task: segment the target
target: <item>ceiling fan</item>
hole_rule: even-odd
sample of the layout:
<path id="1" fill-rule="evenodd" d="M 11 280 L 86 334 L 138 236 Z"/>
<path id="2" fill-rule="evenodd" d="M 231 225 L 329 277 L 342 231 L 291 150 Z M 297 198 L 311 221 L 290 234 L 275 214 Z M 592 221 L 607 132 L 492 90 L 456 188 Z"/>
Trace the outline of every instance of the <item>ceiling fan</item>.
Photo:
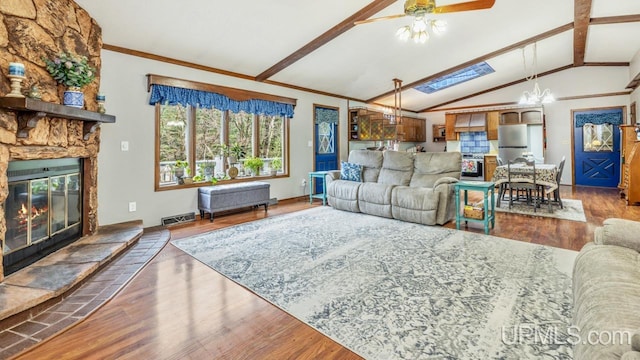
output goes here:
<path id="1" fill-rule="evenodd" d="M 413 25 L 400 28 L 396 34 L 401 40 L 407 40 L 411 37 L 416 42 L 425 43 L 429 36 L 426 30 L 430 26 L 432 30 L 437 33 L 443 32 L 447 24 L 442 20 L 427 20 L 423 17 L 430 14 L 436 14 L 460 12 L 467 11 L 487 9 L 493 7 L 495 0 L 480 0 L 470 1 L 441 6 L 436 6 L 435 0 L 406 0 L 404 4 L 404 14 L 400 14 L 374 18 L 353 22 L 356 25 L 410 16 L 414 17 Z"/>
<path id="2" fill-rule="evenodd" d="M 404 14 L 400 14 L 381 17 L 358 21 L 353 24 L 357 25 L 408 16 L 415 16 L 413 17 L 423 16 L 427 14 L 432 14 L 449 13 L 466 11 L 487 9 L 493 7 L 495 0 L 478 0 L 441 6 L 436 6 L 435 0 L 406 0 L 404 6 Z"/>

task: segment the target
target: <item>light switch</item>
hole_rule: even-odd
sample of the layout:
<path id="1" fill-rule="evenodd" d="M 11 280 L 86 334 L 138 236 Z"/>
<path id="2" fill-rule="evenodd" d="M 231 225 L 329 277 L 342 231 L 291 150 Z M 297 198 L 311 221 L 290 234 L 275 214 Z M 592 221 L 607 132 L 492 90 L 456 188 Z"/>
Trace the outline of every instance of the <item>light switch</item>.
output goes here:
<path id="1" fill-rule="evenodd" d="M 129 142 L 127 141 L 121 141 L 121 151 L 129 151 Z"/>
<path id="2" fill-rule="evenodd" d="M 313 144 L 312 140 L 309 140 L 308 143 L 309 144 L 306 146 L 311 147 L 313 146 Z"/>

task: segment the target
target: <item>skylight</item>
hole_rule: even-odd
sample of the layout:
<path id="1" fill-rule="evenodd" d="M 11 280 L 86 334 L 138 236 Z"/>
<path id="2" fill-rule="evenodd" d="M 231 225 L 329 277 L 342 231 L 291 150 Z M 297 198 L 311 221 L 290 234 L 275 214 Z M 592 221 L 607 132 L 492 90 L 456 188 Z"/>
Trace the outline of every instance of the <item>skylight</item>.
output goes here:
<path id="1" fill-rule="evenodd" d="M 415 87 L 416 90 L 429 94 L 482 76 L 495 72 L 493 68 L 485 62 L 482 62 L 468 67 L 443 76 Z"/>

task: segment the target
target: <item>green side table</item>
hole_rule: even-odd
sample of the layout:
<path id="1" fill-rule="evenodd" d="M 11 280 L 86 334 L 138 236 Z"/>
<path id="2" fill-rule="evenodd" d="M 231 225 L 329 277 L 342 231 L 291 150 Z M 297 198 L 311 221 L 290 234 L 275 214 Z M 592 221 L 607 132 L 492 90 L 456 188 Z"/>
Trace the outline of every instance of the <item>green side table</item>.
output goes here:
<path id="1" fill-rule="evenodd" d="M 332 171 L 314 171 L 309 173 L 309 179 L 310 203 L 313 203 L 314 198 L 322 199 L 323 205 L 326 205 L 326 182 L 325 177 L 327 173 Z M 318 194 L 313 194 L 314 184 L 313 178 L 322 179 L 323 187 L 323 192 Z"/>
<path id="2" fill-rule="evenodd" d="M 495 183 L 491 182 L 461 181 L 454 185 L 455 192 L 456 212 L 456 229 L 460 229 L 461 221 L 465 221 L 465 225 L 469 221 L 480 222 L 484 223 L 485 234 L 489 234 L 489 223 L 491 223 L 491 228 L 495 228 Z M 466 218 L 460 208 L 460 194 L 461 190 L 464 194 L 464 205 L 468 205 L 468 191 L 478 191 L 483 192 L 484 214 L 483 219 Z M 489 194 L 490 196 L 490 204 L 489 201 Z"/>

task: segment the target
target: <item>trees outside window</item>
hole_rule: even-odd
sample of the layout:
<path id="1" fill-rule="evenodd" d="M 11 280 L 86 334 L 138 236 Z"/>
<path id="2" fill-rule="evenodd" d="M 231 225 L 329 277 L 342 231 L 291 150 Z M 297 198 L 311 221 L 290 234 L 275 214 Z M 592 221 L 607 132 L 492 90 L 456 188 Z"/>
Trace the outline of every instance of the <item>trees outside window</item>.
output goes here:
<path id="1" fill-rule="evenodd" d="M 240 148 L 246 157 L 254 156 L 263 159 L 267 165 L 274 159 L 280 159 L 281 164 L 286 165 L 285 150 L 288 145 L 287 118 L 279 116 L 267 116 L 243 112 L 235 113 L 214 109 L 196 108 L 189 106 L 157 104 L 156 119 L 159 131 L 157 161 L 157 190 L 173 188 L 184 185 L 176 175 L 177 162 L 186 162 L 186 176 L 193 176 L 199 180 L 208 180 L 213 176 L 223 181 L 240 181 L 244 178 L 232 180 L 225 176 L 228 165 L 223 156 L 223 148 L 227 151 Z M 286 174 L 287 166 L 283 166 L 278 174 Z M 241 164 L 243 159 L 236 159 Z"/>

